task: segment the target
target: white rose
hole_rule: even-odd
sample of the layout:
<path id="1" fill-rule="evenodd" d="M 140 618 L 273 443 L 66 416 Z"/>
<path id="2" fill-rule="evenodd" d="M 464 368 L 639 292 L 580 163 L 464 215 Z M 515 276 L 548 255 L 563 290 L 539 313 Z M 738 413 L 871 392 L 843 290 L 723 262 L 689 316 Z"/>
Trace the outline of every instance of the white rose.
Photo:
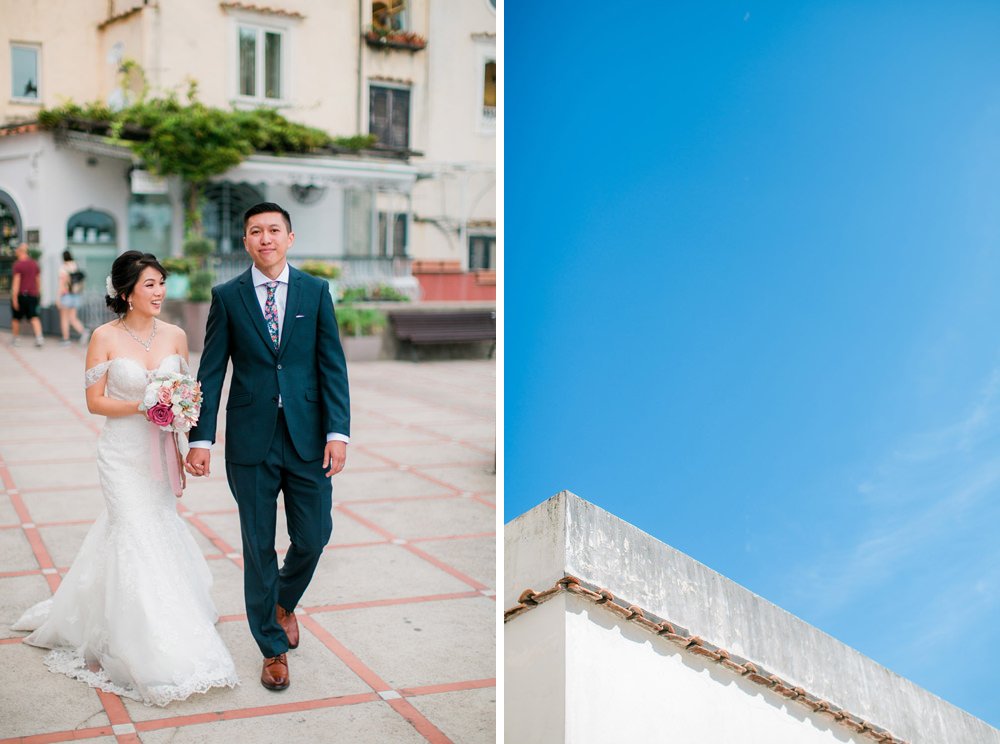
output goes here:
<path id="1" fill-rule="evenodd" d="M 158 403 L 158 395 L 156 387 L 150 387 L 146 389 L 142 402 L 145 410 L 151 408 Z"/>

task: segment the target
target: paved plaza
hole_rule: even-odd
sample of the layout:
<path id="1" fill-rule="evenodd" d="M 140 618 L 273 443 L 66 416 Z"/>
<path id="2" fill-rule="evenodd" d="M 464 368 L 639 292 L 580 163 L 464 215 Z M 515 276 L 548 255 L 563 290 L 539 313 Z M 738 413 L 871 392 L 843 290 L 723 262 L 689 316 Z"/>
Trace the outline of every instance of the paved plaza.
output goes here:
<path id="1" fill-rule="evenodd" d="M 0 742 L 112 741 L 184 744 L 192 742 L 493 742 L 495 737 L 495 370 L 494 361 L 370 362 L 350 366 L 353 426 L 346 471 L 334 478 L 334 535 L 298 610 L 302 644 L 289 654 L 291 687 L 277 694 L 258 684 L 261 658 L 244 619 L 238 515 L 226 483 L 221 444 L 214 447 L 211 478 L 190 480 L 179 506 L 215 577 L 213 595 L 221 617 L 218 627 L 236 662 L 242 684 L 234 690 L 217 689 L 159 709 L 121 698 L 47 670 L 42 661 L 45 651 L 21 643 L 24 634 L 9 629 L 25 608 L 49 596 L 68 569 L 86 533 L 103 506 L 95 459 L 96 438 L 104 419 L 87 413 L 83 390 L 84 349 L 60 346 L 51 339 L 39 350 L 26 334 L 15 348 L 7 331 L 0 333 L 0 603 Z M 289 544 L 279 513 L 278 551 Z"/>

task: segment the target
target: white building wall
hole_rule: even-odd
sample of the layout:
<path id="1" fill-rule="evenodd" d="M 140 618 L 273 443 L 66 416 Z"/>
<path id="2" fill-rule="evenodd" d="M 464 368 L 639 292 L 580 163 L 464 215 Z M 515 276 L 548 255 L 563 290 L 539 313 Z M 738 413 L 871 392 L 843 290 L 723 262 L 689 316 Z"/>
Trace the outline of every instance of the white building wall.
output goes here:
<path id="1" fill-rule="evenodd" d="M 576 744 L 605 744 L 610 741 L 682 742 L 686 744 L 719 744 L 730 742 L 745 744 L 865 744 L 869 739 L 753 683 L 623 621 L 606 610 L 572 595 L 565 597 L 566 720 L 565 742 Z"/>
<path id="2" fill-rule="evenodd" d="M 565 597 L 559 596 L 504 626 L 504 740 L 512 744 L 556 744 L 566 741 L 567 695 L 567 674 L 566 653 L 567 645 Z"/>
<path id="3" fill-rule="evenodd" d="M 633 526 L 565 491 L 509 523 L 505 528 L 504 609 L 516 608 L 523 590 L 546 591 L 567 574 L 613 593 L 618 600 L 686 628 L 688 632 L 751 662 L 808 693 L 886 730 L 912 744 L 1000 744 L 1000 731 L 902 677 Z M 786 741 L 814 741 L 793 737 L 834 725 L 813 721 L 808 709 L 756 684 L 745 688 L 746 679 L 713 662 L 706 667 L 700 656 L 676 648 L 599 606 L 588 609 L 574 598 L 566 602 L 566 701 L 567 741 L 591 741 L 576 737 L 575 720 L 580 719 L 615 739 L 666 741 L 785 741 L 771 735 L 793 736 Z M 742 716 L 748 727 L 758 721 L 763 730 L 743 728 L 740 737 L 685 739 L 650 734 L 672 724 L 661 720 L 686 714 L 674 708 L 670 694 L 685 695 L 684 689 L 693 691 L 685 705 L 712 712 L 717 717 Z M 505 655 L 546 658 L 545 647 L 531 634 L 515 627 L 559 597 L 513 617 L 505 624 Z M 516 717 L 519 699 L 507 690 L 505 721 Z M 685 674 L 651 697 L 643 691 L 681 673 Z M 839 727 L 834 738 L 815 741 L 850 741 L 851 729 Z M 765 712 L 772 707 L 793 721 L 779 723 Z M 785 725 L 797 720 L 811 722 L 806 728 Z M 618 723 L 604 725 L 602 714 Z"/>

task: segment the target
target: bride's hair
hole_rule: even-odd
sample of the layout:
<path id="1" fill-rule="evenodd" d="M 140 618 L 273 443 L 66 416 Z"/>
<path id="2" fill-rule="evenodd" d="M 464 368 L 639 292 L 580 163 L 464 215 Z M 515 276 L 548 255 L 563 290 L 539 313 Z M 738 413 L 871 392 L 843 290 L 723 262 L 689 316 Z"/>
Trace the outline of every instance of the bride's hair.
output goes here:
<path id="1" fill-rule="evenodd" d="M 113 263 L 110 278 L 115 296 L 106 295 L 106 302 L 111 311 L 121 316 L 129 310 L 128 298 L 132 293 L 140 276 L 146 268 L 156 268 L 165 279 L 167 272 L 153 254 L 133 250 L 129 250 L 120 255 Z"/>

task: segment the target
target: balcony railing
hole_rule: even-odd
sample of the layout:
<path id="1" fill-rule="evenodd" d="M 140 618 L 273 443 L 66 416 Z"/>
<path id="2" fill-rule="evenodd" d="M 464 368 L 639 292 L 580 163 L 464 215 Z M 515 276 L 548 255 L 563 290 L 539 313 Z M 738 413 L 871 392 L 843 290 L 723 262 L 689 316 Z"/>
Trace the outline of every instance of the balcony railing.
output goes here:
<path id="1" fill-rule="evenodd" d="M 410 276 L 412 259 L 408 257 L 363 257 L 343 256 L 339 257 L 296 255 L 290 258 L 291 265 L 299 265 L 308 260 L 328 261 L 340 265 L 342 272 L 339 281 L 342 286 L 362 286 L 370 284 L 376 284 Z M 222 283 L 240 274 L 248 268 L 249 262 L 245 253 L 215 257 L 213 268 L 215 275 L 215 283 Z"/>

